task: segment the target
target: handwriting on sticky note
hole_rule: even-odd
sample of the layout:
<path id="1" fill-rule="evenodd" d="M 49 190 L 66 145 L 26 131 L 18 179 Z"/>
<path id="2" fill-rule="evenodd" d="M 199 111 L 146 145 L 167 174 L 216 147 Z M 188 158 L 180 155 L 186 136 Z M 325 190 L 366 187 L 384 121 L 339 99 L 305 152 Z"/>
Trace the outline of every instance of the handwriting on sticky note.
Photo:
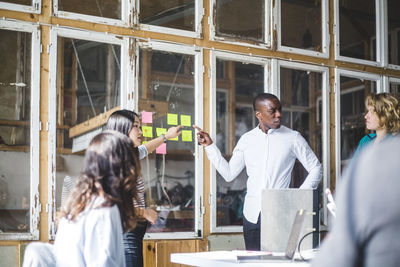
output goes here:
<path id="1" fill-rule="evenodd" d="M 167 124 L 172 125 L 178 125 L 178 116 L 177 114 L 169 113 L 167 115 Z"/>
<path id="2" fill-rule="evenodd" d="M 166 154 L 166 143 L 161 144 L 159 147 L 156 148 L 156 154 Z"/>
<path id="3" fill-rule="evenodd" d="M 162 134 L 166 134 L 167 130 L 166 128 L 156 128 L 156 133 L 157 137 L 161 135 Z"/>
<path id="4" fill-rule="evenodd" d="M 182 126 L 186 126 L 191 127 L 191 116 L 189 115 L 183 115 L 179 116 L 181 117 L 181 124 Z"/>
<path id="5" fill-rule="evenodd" d="M 141 111 L 142 123 L 151 123 L 153 122 L 152 117 L 152 112 L 147 112 L 143 111 L 142 113 Z"/>
<path id="6" fill-rule="evenodd" d="M 151 126 L 142 126 L 142 132 L 144 137 L 148 137 L 151 138 L 153 137 L 153 133 L 152 128 Z"/>
<path id="7" fill-rule="evenodd" d="M 182 130 L 182 141 L 187 142 L 192 142 L 192 131 L 190 130 Z"/>

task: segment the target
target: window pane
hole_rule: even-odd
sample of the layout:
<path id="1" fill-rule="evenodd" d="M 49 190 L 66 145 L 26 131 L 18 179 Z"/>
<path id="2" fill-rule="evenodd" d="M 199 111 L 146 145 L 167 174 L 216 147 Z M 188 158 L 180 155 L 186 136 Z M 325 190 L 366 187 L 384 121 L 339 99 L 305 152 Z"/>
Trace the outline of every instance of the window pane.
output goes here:
<path id="1" fill-rule="evenodd" d="M 286 0 L 281 0 L 281 45 L 286 46 L 300 48 L 321 52 L 322 52 L 322 38 L 321 11 L 321 0 L 307 0 L 300 1 Z"/>
<path id="2" fill-rule="evenodd" d="M 31 6 L 32 4 L 32 0 L 3 0 L 0 2 L 3 2 L 15 4 L 26 5 Z"/>
<path id="3" fill-rule="evenodd" d="M 374 81 L 360 79 L 341 76 L 340 79 L 340 115 L 341 143 L 341 162 L 342 172 L 347 162 L 352 156 L 360 140 L 367 132 L 365 126 L 365 122 L 364 118 L 365 112 L 365 98 L 371 93 L 376 93 L 376 82 Z"/>
<path id="4" fill-rule="evenodd" d="M 308 143 L 313 151 L 316 155 L 322 164 L 322 74 L 318 72 L 292 69 L 280 67 L 280 82 L 282 109 L 282 124 L 301 133 Z M 299 188 L 304 181 L 308 174 L 300 162 L 296 160 L 292 173 L 292 179 L 290 187 Z"/>
<path id="5" fill-rule="evenodd" d="M 354 0 L 350 1 L 346 0 L 339 0 L 340 40 L 340 55 L 350 57 L 367 60 L 376 61 L 376 29 L 375 0 Z"/>
<path id="6" fill-rule="evenodd" d="M 194 232 L 195 206 L 199 204 L 195 202 L 195 162 L 194 152 L 195 148 L 193 128 L 190 126 L 195 122 L 194 73 L 194 56 L 175 53 L 156 51 L 140 50 L 139 103 L 139 111 L 152 112 L 152 123 L 144 123 L 141 128 L 150 127 L 147 136 L 144 134 L 145 142 L 160 135 L 160 129 L 167 129 L 177 124 L 184 125 L 183 133 L 175 140 L 168 140 L 166 144 L 166 154 L 159 150 L 154 152 L 141 162 L 146 191 L 146 205 L 155 207 L 159 212 L 157 223 L 149 228 L 147 232 Z M 188 120 L 185 124 L 184 117 Z"/>
<path id="7" fill-rule="evenodd" d="M 395 95 L 400 96 L 400 83 L 390 83 L 390 92 Z"/>
<path id="8" fill-rule="evenodd" d="M 251 40 L 259 42 L 264 42 L 264 0 L 258 0 L 247 1 L 237 0 L 227 1 L 221 0 L 216 0 L 216 36 L 238 38 L 244 40 Z"/>
<path id="9" fill-rule="evenodd" d="M 400 50 L 399 52 L 400 46 L 400 39 L 398 39 L 398 38 L 400 31 L 400 22 L 398 18 L 398 12 L 400 9 L 400 2 L 397 0 L 387 0 L 388 25 L 388 44 L 389 48 L 388 52 L 389 56 L 389 64 L 391 64 L 400 65 L 400 60 L 399 62 L 400 54 Z M 396 41 L 397 38 L 397 43 Z"/>
<path id="10" fill-rule="evenodd" d="M 59 210 L 63 194 L 65 199 L 67 194 L 83 169 L 83 154 L 85 147 L 79 140 L 84 140 L 88 143 L 92 136 L 90 132 L 79 130 L 88 124 L 88 120 L 95 117 L 99 118 L 100 114 L 120 105 L 120 46 L 90 41 L 67 38 L 58 38 L 58 54 L 59 56 L 57 76 L 57 129 L 56 186 L 56 206 Z M 79 131 L 78 135 L 71 137 L 71 131 Z"/>
<path id="11" fill-rule="evenodd" d="M 143 24 L 148 24 L 150 25 L 167 27 L 176 29 L 194 31 L 195 29 L 195 0 L 178 0 L 162 1 L 144 0 L 140 0 L 140 9 L 139 22 Z"/>
<path id="12" fill-rule="evenodd" d="M 252 103 L 254 96 L 264 91 L 264 67 L 260 65 L 217 59 L 217 64 L 219 71 L 217 82 L 216 108 L 217 112 L 216 117 L 216 145 L 228 161 L 231 156 L 233 149 L 241 136 L 246 132 L 254 128 L 257 124 L 253 111 Z M 242 225 L 242 214 L 247 178 L 245 169 L 238 177 L 231 182 L 227 182 L 217 173 L 217 186 L 216 190 L 217 194 L 216 198 L 217 206 L 217 227 L 223 226 Z"/>
<path id="13" fill-rule="evenodd" d="M 115 19 L 121 19 L 121 0 L 58 0 L 58 9 L 62 11 L 70 12 L 88 15 L 108 18 Z"/>
<path id="14" fill-rule="evenodd" d="M 30 212 L 29 214 L 30 202 L 30 129 L 31 67 L 31 34 L 27 33 L 4 30 L 0 30 L 0 61 L 5 67 L 0 68 L 0 232 L 29 232 Z"/>

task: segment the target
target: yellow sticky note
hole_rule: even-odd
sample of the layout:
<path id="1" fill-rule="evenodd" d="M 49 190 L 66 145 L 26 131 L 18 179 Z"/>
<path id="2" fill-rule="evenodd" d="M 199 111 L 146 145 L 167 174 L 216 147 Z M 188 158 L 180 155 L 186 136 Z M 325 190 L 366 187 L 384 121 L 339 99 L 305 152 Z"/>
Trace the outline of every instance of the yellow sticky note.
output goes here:
<path id="1" fill-rule="evenodd" d="M 190 130 L 182 130 L 182 141 L 187 142 L 192 142 L 192 131 Z"/>
<path id="2" fill-rule="evenodd" d="M 142 132 L 144 137 L 148 137 L 151 138 L 153 137 L 153 133 L 152 128 L 151 126 L 142 126 Z"/>
<path id="3" fill-rule="evenodd" d="M 147 144 L 147 141 L 142 141 L 143 146 L 146 142 Z"/>
<path id="4" fill-rule="evenodd" d="M 190 127 L 191 125 L 191 116 L 189 115 L 182 115 L 180 116 L 181 118 L 181 124 L 182 126 L 186 126 Z"/>
<path id="5" fill-rule="evenodd" d="M 178 136 L 177 137 L 169 139 L 168 140 L 168 141 L 172 140 L 170 141 L 179 141 Z"/>
<path id="6" fill-rule="evenodd" d="M 178 116 L 177 114 L 167 113 L 167 124 L 172 125 L 178 125 Z"/>
<path id="7" fill-rule="evenodd" d="M 157 137 L 161 135 L 161 134 L 165 134 L 167 131 L 167 129 L 165 128 L 156 128 L 156 133 Z"/>

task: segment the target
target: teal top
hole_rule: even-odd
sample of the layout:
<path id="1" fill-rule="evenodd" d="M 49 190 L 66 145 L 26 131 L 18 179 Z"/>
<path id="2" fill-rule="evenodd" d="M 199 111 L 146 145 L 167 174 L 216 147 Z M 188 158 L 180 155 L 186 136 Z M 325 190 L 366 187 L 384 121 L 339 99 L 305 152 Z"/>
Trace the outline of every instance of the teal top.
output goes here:
<path id="1" fill-rule="evenodd" d="M 376 137 L 376 133 L 372 133 L 364 136 L 360 141 L 356 150 L 354 154 L 356 154 L 363 150 L 364 149 L 372 143 L 373 143 Z M 391 134 L 389 133 L 388 132 L 384 139 L 392 137 L 391 136 Z"/>

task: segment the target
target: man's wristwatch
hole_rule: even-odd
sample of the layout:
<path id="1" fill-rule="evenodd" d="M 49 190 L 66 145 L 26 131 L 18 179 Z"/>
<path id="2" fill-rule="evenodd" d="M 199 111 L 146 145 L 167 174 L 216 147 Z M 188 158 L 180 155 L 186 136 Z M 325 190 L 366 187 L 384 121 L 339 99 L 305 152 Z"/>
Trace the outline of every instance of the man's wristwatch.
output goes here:
<path id="1" fill-rule="evenodd" d="M 159 135 L 163 138 L 165 144 L 167 141 L 167 139 L 165 135 L 163 134 Z"/>

